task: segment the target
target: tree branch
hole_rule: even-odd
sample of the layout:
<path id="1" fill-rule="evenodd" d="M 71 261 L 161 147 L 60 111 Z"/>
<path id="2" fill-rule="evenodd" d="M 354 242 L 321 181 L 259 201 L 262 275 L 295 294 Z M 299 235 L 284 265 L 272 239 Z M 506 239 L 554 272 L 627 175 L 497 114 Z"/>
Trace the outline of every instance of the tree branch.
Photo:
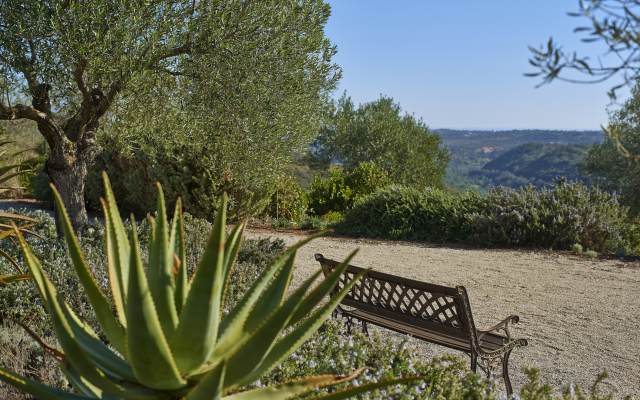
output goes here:
<path id="1" fill-rule="evenodd" d="M 84 73 L 86 69 L 88 63 L 86 59 L 82 59 L 79 63 L 73 74 L 79 89 L 82 94 L 84 100 L 87 104 L 91 104 L 91 98 L 89 90 L 84 79 Z"/>
<path id="2" fill-rule="evenodd" d="M 117 81 L 112 84 L 108 94 L 102 101 L 99 108 L 97 115 L 96 113 L 97 118 L 101 118 L 108 110 L 112 104 L 115 97 L 122 89 L 122 83 L 119 81 Z"/>
<path id="3" fill-rule="evenodd" d="M 52 133 L 53 137 L 50 138 L 45 136 L 50 145 L 56 145 L 51 141 L 63 141 L 64 133 L 51 116 L 46 113 L 22 104 L 18 104 L 10 109 L 0 102 L 0 120 L 8 120 L 27 119 L 35 121 L 40 125 L 44 125 Z"/>

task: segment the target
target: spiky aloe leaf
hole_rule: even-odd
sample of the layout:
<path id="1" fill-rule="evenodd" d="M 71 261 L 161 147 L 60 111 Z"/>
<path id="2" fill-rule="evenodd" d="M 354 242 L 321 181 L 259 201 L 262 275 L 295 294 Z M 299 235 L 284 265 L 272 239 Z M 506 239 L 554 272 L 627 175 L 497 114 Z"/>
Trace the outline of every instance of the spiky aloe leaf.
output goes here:
<path id="1" fill-rule="evenodd" d="M 286 382 L 279 384 L 241 392 L 224 397 L 225 400 L 251 400 L 255 399 L 274 400 L 282 400 L 290 398 L 314 388 L 333 385 L 354 379 L 358 375 L 367 368 L 363 368 L 355 371 L 348 376 L 342 377 L 335 375 L 324 375 L 302 378 Z"/>
<path id="2" fill-rule="evenodd" d="M 13 386 L 31 395 L 40 400 L 90 400 L 93 398 L 68 392 L 61 389 L 50 387 L 39 382 L 22 376 L 0 366 L 0 380 Z"/>
<path id="3" fill-rule="evenodd" d="M 109 380 L 105 376 L 96 366 L 87 355 L 74 336 L 62 309 L 66 304 L 60 295 L 44 273 L 39 263 L 32 253 L 29 247 L 20 232 L 17 230 L 17 236 L 30 269 L 36 283 L 43 296 L 45 307 L 50 315 L 53 327 L 60 344 L 65 352 L 65 359 L 77 370 L 83 371 L 83 376 L 91 383 L 102 390 L 119 396 L 128 399 L 146 400 L 145 397 L 131 394 L 117 387 Z"/>
<path id="4" fill-rule="evenodd" d="M 109 180 L 105 172 L 103 170 L 103 180 L 105 188 L 105 197 L 107 198 L 102 200 L 103 208 L 105 215 L 107 243 L 107 256 L 109 271 L 110 282 L 114 299 L 118 312 L 120 322 L 125 329 L 127 328 L 126 307 L 129 273 L 130 251 L 130 246 L 113 194 Z"/>
<path id="5" fill-rule="evenodd" d="M 181 374 L 188 375 L 200 369 L 212 353 L 215 345 L 221 309 L 222 290 L 224 286 L 223 278 L 224 266 L 224 247 L 227 198 L 223 195 L 213 226 L 208 243 L 191 283 L 188 296 L 182 311 L 179 323 L 171 342 L 171 349 Z"/>
<path id="6" fill-rule="evenodd" d="M 307 291 L 315 279 L 309 279 L 299 288 L 278 308 L 264 321 L 260 325 L 256 330 L 252 332 L 249 338 L 228 361 L 224 386 L 226 388 L 232 388 L 248 374 L 261 364 L 279 337 L 282 332 L 288 325 L 290 319 Z"/>
<path id="7" fill-rule="evenodd" d="M 164 196 L 160 185 L 158 182 L 157 211 L 157 217 L 155 233 L 149 255 L 149 261 L 147 271 L 147 279 L 161 326 L 167 341 L 171 342 L 172 337 L 178 324 L 178 318 L 176 310 L 174 293 L 175 289 L 175 283 L 172 266 L 174 262 L 173 253 L 169 251 L 169 237 Z"/>
<path id="8" fill-rule="evenodd" d="M 168 390 L 180 389 L 186 385 L 186 381 L 182 379 L 174 361 L 166 339 L 163 334 L 161 326 L 146 279 L 142 265 L 134 217 L 132 213 L 131 217 L 132 229 L 132 244 L 127 305 L 127 311 L 128 327 L 126 337 L 128 357 L 136 377 L 141 383 L 153 389 Z"/>
<path id="9" fill-rule="evenodd" d="M 83 286 L 103 331 L 111 343 L 119 352 L 123 353 L 126 351 L 124 338 L 124 334 L 111 310 L 109 305 L 87 266 L 74 233 L 63 202 L 58 192 L 53 185 L 51 185 L 55 198 L 64 234 L 75 269 L 77 275 Z"/>
<path id="10" fill-rule="evenodd" d="M 88 398 L 94 399 L 109 400 L 120 400 L 120 398 L 109 394 L 101 390 L 93 385 L 83 378 L 83 376 L 73 369 L 70 365 L 68 368 L 63 368 L 63 372 L 72 385 L 77 391 Z"/>
<path id="11" fill-rule="evenodd" d="M 111 380 L 121 385 L 128 381 L 134 383 L 139 383 L 130 365 L 111 351 L 97 336 L 86 323 L 80 320 L 70 308 L 65 302 L 60 307 L 77 341 L 80 346 L 104 374 L 111 374 Z"/>
<path id="12" fill-rule="evenodd" d="M 247 317 L 244 324 L 237 325 L 236 331 L 226 337 L 223 342 L 219 344 L 210 359 L 230 359 L 238 350 L 244 344 L 260 325 L 264 323 L 281 304 L 284 297 L 289 286 L 295 258 L 295 252 L 285 262 L 284 266 L 277 272 L 268 288 L 264 291 Z M 312 280 L 305 282 L 305 287 L 308 288 L 313 281 L 318 275 L 317 273 Z"/>
<path id="13" fill-rule="evenodd" d="M 184 242 L 184 231 L 182 209 L 181 198 L 178 198 L 176 204 L 173 220 L 170 241 L 170 249 L 169 254 L 174 254 L 179 265 L 174 265 L 174 273 L 176 274 L 174 299 L 176 312 L 180 315 L 188 294 L 188 282 L 186 256 L 186 252 Z"/>
<path id="14" fill-rule="evenodd" d="M 246 224 L 244 222 L 236 224 L 225 243 L 225 252 L 224 271 L 223 273 L 225 285 L 223 291 L 223 296 L 221 304 L 225 304 L 225 298 L 227 291 L 229 279 L 234 264 L 241 244 Z"/>
<path id="15" fill-rule="evenodd" d="M 369 392 L 373 390 L 418 380 L 424 380 L 424 376 L 415 376 L 411 377 L 408 377 L 386 380 L 373 383 L 364 384 L 359 386 L 349 388 L 322 396 L 317 397 L 318 400 L 339 400 L 352 398 L 360 394 Z M 424 398 L 431 398 L 428 395 Z"/>
<path id="16" fill-rule="evenodd" d="M 33 218 L 20 215 L 2 212 L 0 212 L 0 218 L 4 218 L 14 220 L 20 220 L 32 222 L 37 223 L 39 223 L 39 221 Z"/>
<path id="17" fill-rule="evenodd" d="M 317 311 L 297 327 L 289 334 L 274 345 L 261 363 L 251 373 L 247 374 L 239 381 L 233 387 L 240 387 L 250 383 L 267 371 L 271 369 L 303 344 L 324 322 L 330 315 L 351 288 L 363 274 L 369 271 L 365 270 L 350 282 L 340 291 L 330 298 L 328 302 L 317 310 Z"/>
<path id="18" fill-rule="evenodd" d="M 332 231 L 328 230 L 318 233 L 302 240 L 293 246 L 284 251 L 269 264 L 256 280 L 244 296 L 230 312 L 224 317 L 220 323 L 219 334 L 216 350 L 221 346 L 225 346 L 229 342 L 233 342 L 238 339 L 233 337 L 227 340 L 227 336 L 232 334 L 236 335 L 241 334 L 240 330 L 244 324 L 250 311 L 262 292 L 276 272 L 280 269 L 284 262 L 302 246 L 312 240 Z"/>
<path id="19" fill-rule="evenodd" d="M 331 273 L 316 286 L 303 300 L 291 319 L 290 325 L 294 325 L 308 315 L 334 288 L 347 268 L 350 262 L 360 249 L 356 249 Z"/>
<path id="20" fill-rule="evenodd" d="M 13 282 L 30 279 L 32 275 L 26 274 L 22 274 L 20 275 L 0 275 L 0 284 L 2 284 L 6 285 Z"/>
<path id="21" fill-rule="evenodd" d="M 183 400 L 218 400 L 222 397 L 226 366 L 226 360 L 222 360 L 217 367 L 210 371 L 200 382 Z"/>

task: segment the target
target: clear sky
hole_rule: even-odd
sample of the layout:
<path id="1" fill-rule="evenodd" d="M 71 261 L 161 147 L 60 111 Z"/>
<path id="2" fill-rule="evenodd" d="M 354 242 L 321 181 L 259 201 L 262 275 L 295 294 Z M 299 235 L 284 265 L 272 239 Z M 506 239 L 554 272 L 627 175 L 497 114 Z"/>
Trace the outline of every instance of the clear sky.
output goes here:
<path id="1" fill-rule="evenodd" d="M 610 102 L 606 92 L 621 79 L 590 85 L 574 84 L 557 81 L 535 89 L 541 78 L 524 77 L 524 73 L 536 71 L 528 63 L 531 53 L 527 46 L 539 47 L 547 42 L 551 36 L 569 50 L 595 58 L 606 50 L 602 43 L 586 44 L 580 42 L 582 35 L 572 30 L 587 23 L 586 19 L 567 16 L 567 12 L 578 12 L 578 0 L 483 0 L 436 1 L 432 0 L 328 0 L 332 8 L 332 15 L 325 29 L 326 34 L 339 49 L 334 60 L 343 68 L 343 78 L 334 97 L 339 97 L 345 90 L 356 104 L 377 100 L 381 94 L 392 97 L 406 111 L 420 117 L 432 128 L 489 129 L 532 129 L 597 130 L 607 122 L 607 109 L 617 109 Z M 622 101 L 628 96 L 629 90 L 620 90 L 618 100 Z"/>

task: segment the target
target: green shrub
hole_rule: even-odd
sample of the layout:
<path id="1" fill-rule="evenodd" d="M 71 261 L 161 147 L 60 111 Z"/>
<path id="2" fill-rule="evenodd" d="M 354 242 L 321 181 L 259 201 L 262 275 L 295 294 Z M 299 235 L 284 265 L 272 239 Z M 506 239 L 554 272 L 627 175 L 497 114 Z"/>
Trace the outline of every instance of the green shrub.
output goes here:
<path id="1" fill-rule="evenodd" d="M 332 171 L 332 175 L 324 182 L 316 175 L 315 179 L 307 196 L 308 200 L 309 214 L 317 216 L 321 216 L 326 214 L 331 211 L 342 213 L 351 208 L 355 202 L 364 196 L 368 195 L 385 186 L 392 184 L 388 174 L 377 167 L 375 163 L 371 162 L 361 162 L 353 172 L 349 173 L 336 168 Z"/>
<path id="2" fill-rule="evenodd" d="M 596 251 L 590 250 L 588 251 L 586 251 L 585 254 L 588 258 L 597 258 L 598 255 Z"/>
<path id="3" fill-rule="evenodd" d="M 471 239 L 474 243 L 484 245 L 533 246 L 545 248 L 561 248 L 568 249 L 574 243 L 597 250 L 612 251 L 621 247 L 625 242 L 629 233 L 629 225 L 625 221 L 627 208 L 619 205 L 616 195 L 604 192 L 596 187 L 588 187 L 580 182 L 569 183 L 563 178 L 555 181 L 554 188 L 537 190 L 534 186 L 523 187 L 519 192 L 501 187 L 493 187 L 487 197 L 484 210 L 469 215 L 469 220 L 473 226 L 474 235 Z"/>
<path id="4" fill-rule="evenodd" d="M 51 181 L 48 175 L 43 171 L 44 165 L 39 165 L 35 173 L 34 178 L 34 195 L 36 200 L 41 201 L 46 203 L 46 207 L 49 211 L 54 209 L 54 197 L 53 192 L 49 185 Z"/>
<path id="5" fill-rule="evenodd" d="M 581 245 L 577 243 L 571 245 L 571 250 L 576 253 L 582 253 L 583 249 Z"/>
<path id="6" fill-rule="evenodd" d="M 105 148 L 88 175 L 85 187 L 85 197 L 89 208 L 101 208 L 100 197 L 104 197 L 104 189 L 102 184 L 101 171 L 105 170 L 112 179 L 112 188 L 123 216 L 132 212 L 141 218 L 155 211 L 157 198 L 156 181 L 161 183 L 167 203 L 167 209 L 173 209 L 178 197 L 181 197 L 184 211 L 198 218 L 212 219 L 222 194 L 226 192 L 229 197 L 228 219 L 241 219 L 258 214 L 264 210 L 277 184 L 276 178 L 259 180 L 242 176 L 242 171 L 233 171 L 229 164 L 221 164 L 218 155 L 203 146 L 191 145 L 180 145 L 164 148 L 159 144 L 145 144 L 153 147 L 153 151 L 134 149 L 130 155 L 120 154 L 118 143 L 112 143 L 110 139 L 101 137 L 101 145 Z"/>
<path id="7" fill-rule="evenodd" d="M 427 188 L 422 191 L 412 188 L 393 186 L 389 186 L 363 198 L 354 205 L 352 209 L 346 212 L 344 222 L 337 225 L 336 230 L 341 233 L 354 236 L 385 237 L 393 239 L 434 240 L 453 242 L 465 240 L 473 231 L 467 218 L 469 215 L 480 211 L 483 204 L 482 198 L 474 192 L 468 191 L 461 195 L 453 195 L 444 190 Z"/>
<path id="8" fill-rule="evenodd" d="M 292 174 L 290 175 L 284 175 L 275 192 L 271 197 L 270 202 L 265 209 L 264 214 L 275 220 L 300 221 L 304 216 L 307 209 L 307 202 L 306 195 L 304 191 L 297 182 L 296 176 Z"/>
<path id="9" fill-rule="evenodd" d="M 326 228 L 329 223 L 321 217 L 310 215 L 306 215 L 299 224 L 300 228 L 310 230 L 321 230 Z"/>
<path id="10" fill-rule="evenodd" d="M 627 256 L 628 252 L 628 250 L 626 249 L 620 249 L 615 252 L 616 256 L 621 257 Z"/>
<path id="11" fill-rule="evenodd" d="M 295 223 L 290 220 L 286 220 L 286 219 L 281 220 L 273 219 L 275 220 L 271 220 L 271 224 L 275 229 L 284 228 L 290 228 L 296 225 L 295 224 Z"/>
<path id="12" fill-rule="evenodd" d="M 35 193 L 35 177 L 37 173 L 38 168 L 42 166 L 46 160 L 47 156 L 45 155 L 39 155 L 27 159 L 23 161 L 24 167 L 21 167 L 21 170 L 30 170 L 34 169 L 37 171 L 29 172 L 24 174 L 18 175 L 18 178 L 21 186 L 25 188 L 24 193 L 32 195 L 36 194 Z"/>

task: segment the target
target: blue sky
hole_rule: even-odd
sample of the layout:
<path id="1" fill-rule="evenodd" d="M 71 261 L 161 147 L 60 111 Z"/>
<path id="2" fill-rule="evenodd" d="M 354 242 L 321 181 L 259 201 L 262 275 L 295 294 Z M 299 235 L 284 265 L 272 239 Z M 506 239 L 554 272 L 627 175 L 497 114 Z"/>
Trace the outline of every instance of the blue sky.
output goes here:
<path id="1" fill-rule="evenodd" d="M 489 129 L 530 129 L 597 130 L 607 122 L 607 108 L 615 110 L 606 93 L 620 79 L 607 81 L 601 84 L 581 85 L 557 81 L 536 89 L 540 79 L 525 77 L 524 73 L 536 71 L 529 64 L 530 53 L 528 46 L 540 47 L 552 36 L 567 49 L 595 58 L 606 50 L 601 43 L 585 44 L 580 42 L 581 35 L 572 33 L 574 28 L 585 24 L 588 20 L 568 16 L 567 12 L 578 11 L 578 0 L 548 0 L 526 1 L 517 0 L 451 1 L 421 0 L 328 0 L 332 8 L 332 15 L 325 29 L 326 35 L 338 46 L 338 53 L 334 59 L 343 69 L 343 78 L 334 97 L 339 97 L 345 90 L 356 104 L 377 100 L 381 94 L 392 97 L 401 104 L 403 110 L 422 118 L 432 128 Z M 625 100 L 629 90 L 619 91 L 618 100 Z"/>

